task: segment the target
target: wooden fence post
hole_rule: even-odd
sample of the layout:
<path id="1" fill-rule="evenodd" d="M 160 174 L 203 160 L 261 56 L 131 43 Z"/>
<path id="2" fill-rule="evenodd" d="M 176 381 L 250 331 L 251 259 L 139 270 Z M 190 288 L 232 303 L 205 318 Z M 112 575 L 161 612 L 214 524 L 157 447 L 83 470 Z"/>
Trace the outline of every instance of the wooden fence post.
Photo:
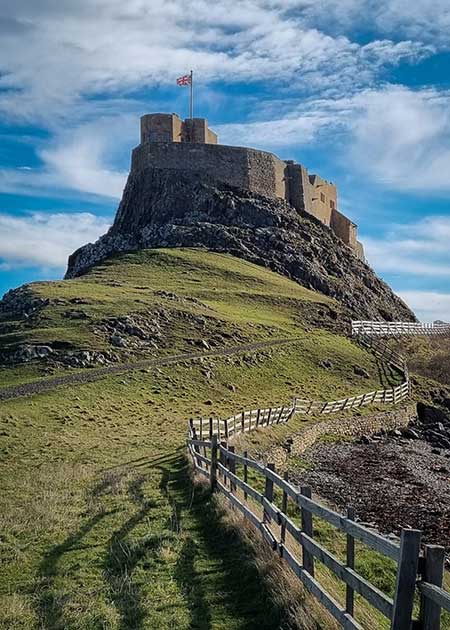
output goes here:
<path id="1" fill-rule="evenodd" d="M 437 545 L 426 545 L 424 549 L 424 567 L 422 577 L 423 581 L 437 586 L 442 588 L 444 571 L 445 548 Z M 422 630 L 440 630 L 440 626 L 441 610 L 440 606 L 429 599 L 422 594 L 420 603 L 419 628 Z"/>
<path id="2" fill-rule="evenodd" d="M 256 423 L 256 427 L 260 426 L 259 425 L 260 415 L 260 409 L 258 409 L 257 412 Z"/>
<path id="3" fill-rule="evenodd" d="M 287 492 L 283 489 L 282 502 L 282 506 L 281 510 L 284 515 L 287 516 L 288 501 L 288 497 Z M 280 541 L 284 546 L 286 535 L 286 522 L 284 519 L 281 525 Z M 283 477 L 285 481 L 288 481 L 288 473 L 289 472 L 285 471 Z"/>
<path id="4" fill-rule="evenodd" d="M 241 432 L 244 433 L 245 416 L 245 412 L 243 411 L 242 410 L 241 419 Z"/>
<path id="5" fill-rule="evenodd" d="M 190 421 L 192 436 L 193 439 L 196 440 L 198 439 L 197 433 L 192 418 Z M 194 458 L 194 467 L 197 468 L 203 468 L 203 466 L 202 462 L 200 462 L 198 458 Z M 195 453 L 200 453 L 200 448 L 198 445 L 194 445 L 193 449 Z"/>
<path id="6" fill-rule="evenodd" d="M 218 439 L 216 434 L 213 434 L 211 442 L 211 456 L 210 477 L 210 481 L 211 493 L 215 490 L 217 483 L 217 470 L 218 448 Z"/>
<path id="7" fill-rule="evenodd" d="M 244 463 L 243 468 L 243 479 L 246 484 L 248 481 L 248 467 L 246 463 Z M 244 500 L 247 501 L 247 498 L 248 496 L 246 491 L 244 491 Z M 248 453 L 249 452 L 245 451 L 243 453 L 244 458 L 246 458 L 248 457 Z"/>
<path id="8" fill-rule="evenodd" d="M 274 486 L 273 481 L 266 476 L 265 479 L 265 487 L 264 496 L 269 502 L 273 502 L 274 490 Z M 270 516 L 264 507 L 263 518 L 263 522 L 270 522 Z M 275 472 L 275 463 L 268 463 L 266 467 L 268 469 Z"/>
<path id="9" fill-rule="evenodd" d="M 396 583 L 394 598 L 393 612 L 391 624 L 391 630 L 411 630 L 413 607 L 417 574 L 418 568 L 420 548 L 421 531 L 411 529 L 407 530 L 403 529 L 401 533 L 401 538 Z"/>
<path id="10" fill-rule="evenodd" d="M 220 444 L 221 447 L 220 452 L 219 461 L 226 469 L 227 465 L 226 457 L 222 451 L 222 448 L 227 449 L 227 442 L 221 441 Z M 222 471 L 222 477 L 224 486 L 226 487 L 227 485 L 227 480 L 226 476 L 225 476 Z"/>
<path id="11" fill-rule="evenodd" d="M 301 527 L 305 534 L 311 538 L 313 538 L 313 520 L 312 513 L 303 507 L 301 509 Z M 306 550 L 304 546 L 302 546 L 303 565 L 306 571 L 314 578 L 314 558 L 310 552 Z M 307 486 L 304 486 L 300 488 L 300 493 L 307 498 L 311 499 L 312 494 L 311 492 L 311 488 Z"/>
<path id="12" fill-rule="evenodd" d="M 346 540 L 346 566 L 349 568 L 354 569 L 355 557 L 355 541 L 354 537 L 347 533 Z M 348 584 L 346 587 L 346 612 L 353 616 L 354 614 L 354 591 Z M 355 516 L 355 511 L 353 507 L 349 506 L 347 509 L 347 518 L 350 520 L 354 520 Z"/>
<path id="13" fill-rule="evenodd" d="M 224 431 L 226 440 L 228 440 L 229 435 L 228 430 L 228 419 L 225 419 L 224 422 Z"/>
<path id="14" fill-rule="evenodd" d="M 231 473 L 235 474 L 236 472 L 236 467 L 235 460 L 230 458 L 227 458 L 227 467 Z M 237 491 L 236 490 L 236 486 L 234 482 L 230 481 L 230 488 L 231 492 Z M 234 446 L 230 446 L 229 445 L 228 450 L 231 454 L 235 452 L 235 448 Z"/>
<path id="15" fill-rule="evenodd" d="M 213 434 L 213 419 L 211 416 L 209 419 L 209 439 L 212 440 Z"/>

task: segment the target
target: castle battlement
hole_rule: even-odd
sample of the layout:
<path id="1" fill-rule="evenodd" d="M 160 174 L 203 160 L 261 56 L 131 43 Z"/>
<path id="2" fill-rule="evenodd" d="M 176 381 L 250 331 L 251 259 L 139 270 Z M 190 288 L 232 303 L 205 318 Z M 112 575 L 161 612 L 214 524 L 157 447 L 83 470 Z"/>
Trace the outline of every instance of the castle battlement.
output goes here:
<path id="1" fill-rule="evenodd" d="M 357 256 L 364 260 L 363 246 L 357 239 L 357 226 L 338 210 L 338 196 L 336 186 L 315 174 L 309 174 L 306 167 L 293 161 L 283 161 L 272 153 L 244 147 L 220 145 L 216 134 L 209 129 L 207 120 L 200 118 L 182 120 L 175 114 L 166 114 L 159 113 L 146 115 L 141 118 L 141 144 L 132 151 L 132 169 L 136 172 L 153 167 L 195 172 L 200 175 L 204 173 L 218 181 L 269 197 L 285 199 L 288 203 L 298 210 L 307 212 L 327 226 L 352 249 Z"/>
<path id="2" fill-rule="evenodd" d="M 218 138 L 216 134 L 208 128 L 207 119 L 201 118 L 185 119 L 184 121 L 176 114 L 155 113 L 144 115 L 141 119 L 141 144 L 156 142 L 170 142 L 181 143 L 185 142 L 209 144 L 217 144 Z"/>

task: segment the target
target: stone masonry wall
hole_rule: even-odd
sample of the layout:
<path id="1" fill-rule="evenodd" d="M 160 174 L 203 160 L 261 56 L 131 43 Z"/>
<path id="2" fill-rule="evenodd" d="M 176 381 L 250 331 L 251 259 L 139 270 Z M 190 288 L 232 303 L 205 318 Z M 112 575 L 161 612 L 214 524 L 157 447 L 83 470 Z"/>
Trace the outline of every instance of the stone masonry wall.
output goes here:
<path id="1" fill-rule="evenodd" d="M 332 435 L 335 439 L 356 438 L 365 435 L 372 435 L 384 430 L 388 432 L 405 427 L 417 416 L 415 404 L 410 404 L 402 408 L 396 408 L 391 411 L 345 418 L 338 418 L 331 420 L 325 420 L 309 426 L 290 438 L 289 447 L 275 446 L 265 456 L 267 460 L 275 463 L 278 469 L 284 469 L 289 456 L 299 456 L 315 444 L 318 440 L 326 435 Z"/>
<path id="2" fill-rule="evenodd" d="M 132 155 L 132 170 L 136 173 L 145 169 L 160 165 L 164 168 L 205 173 L 217 180 L 233 186 L 249 190 L 268 197 L 283 197 L 284 187 L 284 163 L 269 153 L 246 148 L 222 145 L 214 145 L 195 143 L 166 143 L 161 142 L 141 144 L 134 149 Z"/>
<path id="3" fill-rule="evenodd" d="M 286 198 L 285 171 L 286 166 L 285 163 L 269 153 L 253 150 L 248 152 L 248 188 L 251 190 L 259 189 L 257 193 L 272 197 Z"/>
<path id="4" fill-rule="evenodd" d="M 331 220 L 330 225 L 334 232 L 348 245 L 353 248 L 355 248 L 357 240 L 357 229 L 354 223 L 344 215 L 335 209 L 334 209 L 331 215 Z"/>

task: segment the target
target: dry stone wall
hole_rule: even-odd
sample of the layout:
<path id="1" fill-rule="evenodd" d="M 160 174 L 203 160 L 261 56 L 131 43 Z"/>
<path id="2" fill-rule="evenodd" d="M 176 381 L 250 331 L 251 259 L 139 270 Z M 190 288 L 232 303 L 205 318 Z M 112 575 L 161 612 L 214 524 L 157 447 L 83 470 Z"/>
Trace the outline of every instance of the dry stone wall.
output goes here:
<path id="1" fill-rule="evenodd" d="M 327 435 L 332 435 L 336 440 L 376 434 L 383 430 L 388 432 L 407 427 L 417 416 L 415 404 L 409 404 L 403 408 L 397 407 L 391 410 L 362 416 L 341 417 L 330 420 L 320 421 L 315 424 L 306 427 L 297 434 L 289 438 L 288 442 L 283 446 L 275 446 L 266 454 L 267 460 L 275 463 L 277 467 L 283 469 L 289 456 L 298 456 L 302 454 L 319 440 Z"/>

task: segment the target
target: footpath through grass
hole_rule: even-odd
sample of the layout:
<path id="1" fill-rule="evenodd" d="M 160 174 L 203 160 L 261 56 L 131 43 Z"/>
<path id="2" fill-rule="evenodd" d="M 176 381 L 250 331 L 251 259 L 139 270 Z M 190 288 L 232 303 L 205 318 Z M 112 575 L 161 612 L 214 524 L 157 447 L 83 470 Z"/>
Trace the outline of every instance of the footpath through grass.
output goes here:
<path id="1" fill-rule="evenodd" d="M 238 628 L 251 628 L 256 618 L 261 628 L 280 628 L 281 614 L 271 603 L 241 545 L 225 536 L 216 525 L 211 511 L 200 497 L 192 497 L 183 452 L 187 417 L 214 413 L 225 415 L 238 409 L 286 401 L 297 392 L 316 393 L 317 384 L 306 372 L 309 362 L 318 361 L 311 346 L 306 360 L 301 341 L 292 348 L 280 348 L 260 353 L 138 372 L 72 388 L 3 403 L 1 410 L 2 458 L 1 471 L 2 557 L 0 626 L 8 628 Z M 324 395 L 352 387 L 333 372 L 328 383 L 322 382 Z"/>
<path id="2" fill-rule="evenodd" d="M 166 285 L 188 298 L 195 274 L 211 273 L 202 290 L 214 306 L 205 334 L 217 329 L 264 339 L 289 334 L 299 338 L 292 346 L 143 370 L 0 404 L 0 508 L 1 520 L 0 627 L 19 629 L 182 629 L 192 628 L 229 630 L 258 628 L 270 630 L 286 627 L 285 612 L 277 607 L 258 575 L 249 550 L 219 523 L 207 497 L 192 490 L 184 457 L 186 422 L 190 416 L 230 415 L 239 410 L 288 402 L 294 396 L 334 398 L 374 389 L 384 378 L 372 356 L 337 333 L 318 329 L 306 331 L 301 308 L 318 309 L 322 298 L 266 270 L 226 257 L 192 252 L 154 255 L 159 264 L 168 266 Z M 130 259 L 133 272 L 111 262 L 114 277 L 128 273 L 128 289 L 133 292 L 139 276 L 151 283 L 147 254 Z M 85 279 L 94 292 L 97 273 L 106 293 L 95 292 L 86 308 L 97 308 L 100 300 L 103 318 L 112 299 L 106 281 L 106 265 Z M 45 309 L 39 331 L 46 329 L 53 337 L 61 327 L 52 325 L 59 315 Z M 18 320 L 16 333 L 24 339 L 33 338 L 34 328 Z M 185 318 L 179 344 L 199 333 Z M 57 298 L 65 283 L 38 285 Z M 168 258 L 181 257 L 179 276 Z M 367 379 L 354 373 L 355 364 L 367 370 Z M 20 368 L 8 371 L 16 383 L 20 378 Z M 87 321 L 82 344 L 93 331 Z M 333 370 L 320 366 L 326 358 L 333 363 Z M 125 310 L 131 306 L 126 302 L 110 307 Z M 37 366 L 23 370 L 25 381 Z M 80 291 L 82 280 L 68 282 Z M 187 310 L 206 307 L 182 304 Z M 148 288 L 148 304 L 156 298 Z M 74 334 L 70 323 L 64 335 Z"/>

